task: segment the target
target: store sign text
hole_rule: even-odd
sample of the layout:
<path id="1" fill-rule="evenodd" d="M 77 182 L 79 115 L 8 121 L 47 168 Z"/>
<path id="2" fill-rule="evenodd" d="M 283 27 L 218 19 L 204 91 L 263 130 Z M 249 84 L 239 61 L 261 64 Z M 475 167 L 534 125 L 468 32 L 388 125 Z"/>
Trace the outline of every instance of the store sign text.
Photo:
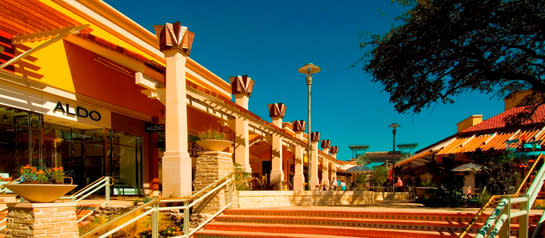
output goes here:
<path id="1" fill-rule="evenodd" d="M 83 118 L 88 118 L 94 121 L 100 121 L 102 117 L 100 113 L 96 111 L 92 110 L 91 111 L 85 108 L 78 106 L 74 107 L 70 107 L 69 103 L 64 105 L 60 102 L 58 102 L 55 107 L 53 111 L 53 112 L 60 111 L 68 115 L 71 115 Z"/>

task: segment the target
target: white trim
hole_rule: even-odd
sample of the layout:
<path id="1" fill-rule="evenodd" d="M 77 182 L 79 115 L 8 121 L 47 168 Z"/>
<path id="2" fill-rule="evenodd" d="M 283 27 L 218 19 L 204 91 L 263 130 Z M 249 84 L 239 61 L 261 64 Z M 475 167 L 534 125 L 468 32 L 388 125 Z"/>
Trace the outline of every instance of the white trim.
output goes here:
<path id="1" fill-rule="evenodd" d="M 497 132 L 494 132 L 488 139 L 483 142 L 483 145 L 485 145 L 493 139 L 497 134 Z"/>
<path id="2" fill-rule="evenodd" d="M 208 80 L 199 74 L 191 70 L 190 68 L 186 67 L 186 72 L 191 74 L 194 77 L 204 82 L 215 89 L 224 94 L 225 97 L 231 98 L 231 92 L 229 92 L 223 89 L 214 83 Z M 210 73 L 214 74 L 211 72 L 210 72 Z"/>
<path id="3" fill-rule="evenodd" d="M 64 2 L 68 4 L 90 17 L 95 19 L 106 26 L 130 39 L 137 44 L 140 45 L 160 58 L 164 58 L 164 54 L 153 46 L 142 40 L 138 37 L 131 33 L 109 20 L 97 13 L 75 0 L 64 0 Z M 141 28 L 146 29 L 141 26 L 129 18 L 125 16 L 127 20 L 131 21 L 135 24 Z M 108 5 L 112 10 L 114 8 Z M 124 16 L 121 12 L 120 14 Z"/>
<path id="4" fill-rule="evenodd" d="M 533 140 L 535 140 L 540 136 L 542 135 L 545 130 L 545 126 L 533 136 Z"/>

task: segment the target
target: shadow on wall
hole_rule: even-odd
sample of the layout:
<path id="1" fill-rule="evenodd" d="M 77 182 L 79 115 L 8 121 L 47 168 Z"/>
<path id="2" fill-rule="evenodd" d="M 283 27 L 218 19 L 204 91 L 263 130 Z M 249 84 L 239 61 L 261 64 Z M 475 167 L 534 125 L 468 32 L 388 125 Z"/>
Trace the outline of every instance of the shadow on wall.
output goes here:
<path id="1" fill-rule="evenodd" d="M 351 206 L 368 205 L 383 200 L 408 200 L 409 196 L 408 192 L 399 192 L 395 193 L 389 192 L 357 191 L 320 191 L 316 192 L 312 191 L 303 191 L 299 192 L 289 191 L 239 191 L 239 207 L 244 208 L 277 207 L 282 206 L 339 206 L 337 205 Z"/>

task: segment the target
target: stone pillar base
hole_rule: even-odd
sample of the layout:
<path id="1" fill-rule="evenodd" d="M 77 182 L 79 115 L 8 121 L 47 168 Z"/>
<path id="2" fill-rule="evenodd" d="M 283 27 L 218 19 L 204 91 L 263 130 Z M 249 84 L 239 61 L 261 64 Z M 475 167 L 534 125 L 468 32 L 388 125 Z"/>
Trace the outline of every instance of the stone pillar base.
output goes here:
<path id="1" fill-rule="evenodd" d="M 317 185 L 321 184 L 319 182 L 318 176 L 316 175 L 312 177 L 309 183 L 310 185 L 310 190 L 312 191 L 316 190 Z"/>
<path id="2" fill-rule="evenodd" d="M 6 232 L 7 237 L 55 237 L 64 238 L 79 237 L 79 233 L 75 207 L 77 203 L 73 202 L 59 203 L 33 203 L 23 202 L 21 203 L 12 203 L 8 204 L 8 210 Z"/>
<path id="3" fill-rule="evenodd" d="M 201 152 L 196 161 L 196 166 L 194 186 L 196 191 L 199 191 L 221 178 L 229 174 L 234 171 L 231 153 L 215 151 Z M 206 199 L 201 203 L 196 205 L 193 211 L 194 214 L 214 214 L 227 204 L 228 200 L 227 189 L 224 188 L 219 190 L 215 195 Z M 232 199 L 234 205 L 236 199 Z M 237 203 L 234 207 L 238 207 Z M 232 194 L 235 196 L 236 192 Z"/>
<path id="4" fill-rule="evenodd" d="M 294 188 L 293 186 L 294 191 L 303 191 L 305 189 L 304 186 L 304 176 L 302 174 L 298 175 L 296 174 L 293 179 L 294 181 Z"/>
<path id="5" fill-rule="evenodd" d="M 277 189 L 282 190 L 282 184 L 284 176 L 284 175 L 282 170 L 271 170 L 270 179 L 270 183 L 273 187 Z"/>
<path id="6" fill-rule="evenodd" d="M 162 159 L 162 196 L 166 198 L 171 197 L 184 198 L 188 198 L 192 196 L 191 169 L 192 167 L 190 155 L 186 152 L 170 152 L 166 151 Z"/>

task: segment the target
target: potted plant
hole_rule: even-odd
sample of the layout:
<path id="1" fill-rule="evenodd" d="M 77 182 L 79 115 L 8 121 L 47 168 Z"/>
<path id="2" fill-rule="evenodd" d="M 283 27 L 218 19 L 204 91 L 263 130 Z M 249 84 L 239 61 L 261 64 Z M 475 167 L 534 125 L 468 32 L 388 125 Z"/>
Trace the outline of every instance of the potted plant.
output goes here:
<path id="1" fill-rule="evenodd" d="M 43 203 L 53 202 L 76 187 L 76 185 L 70 184 L 64 184 L 64 171 L 62 167 L 57 167 L 46 169 L 40 169 L 27 164 L 20 169 L 20 183 L 18 184 L 13 183 L 4 185 L 9 189 L 16 193 L 25 199 L 31 202 Z"/>
<path id="2" fill-rule="evenodd" d="M 433 182 L 431 173 L 425 173 L 420 175 L 421 186 L 420 187 L 416 187 L 415 190 L 418 200 L 427 199 L 433 197 L 438 188 L 434 186 L 433 187 Z"/>
<path id="3" fill-rule="evenodd" d="M 220 131 L 209 129 L 199 135 L 199 139 L 196 143 L 200 146 L 209 151 L 222 151 L 229 147 L 232 143 L 231 141 L 225 139 L 225 133 Z"/>

